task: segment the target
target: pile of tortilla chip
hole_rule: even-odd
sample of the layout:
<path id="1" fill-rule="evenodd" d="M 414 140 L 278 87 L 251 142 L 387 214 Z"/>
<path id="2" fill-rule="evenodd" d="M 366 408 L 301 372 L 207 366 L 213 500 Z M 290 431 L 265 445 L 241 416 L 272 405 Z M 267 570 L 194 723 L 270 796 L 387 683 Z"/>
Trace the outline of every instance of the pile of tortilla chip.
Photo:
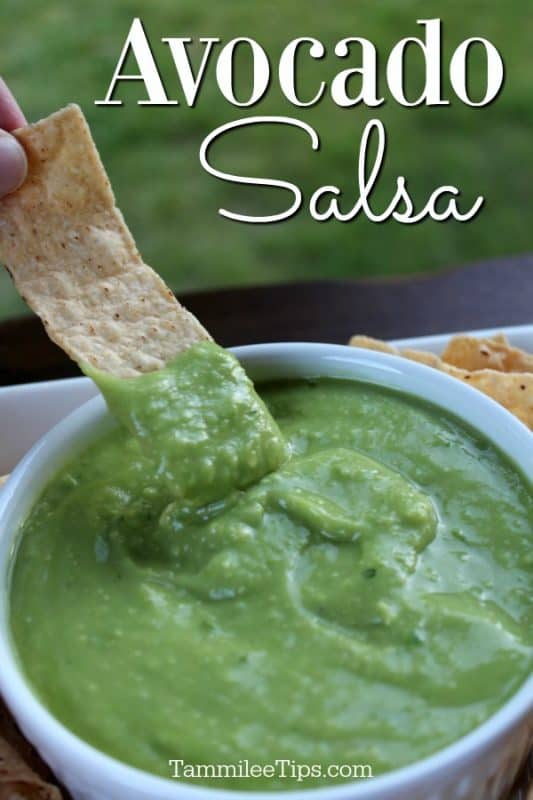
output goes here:
<path id="1" fill-rule="evenodd" d="M 533 355 L 510 345 L 505 335 L 499 334 L 489 338 L 478 338 L 466 335 L 458 335 L 451 338 L 441 357 L 429 352 L 406 349 L 400 350 L 385 342 L 360 335 L 353 336 L 350 340 L 350 345 L 394 354 L 431 366 L 465 382 L 483 392 L 498 402 L 516 416 L 533 431 Z"/>

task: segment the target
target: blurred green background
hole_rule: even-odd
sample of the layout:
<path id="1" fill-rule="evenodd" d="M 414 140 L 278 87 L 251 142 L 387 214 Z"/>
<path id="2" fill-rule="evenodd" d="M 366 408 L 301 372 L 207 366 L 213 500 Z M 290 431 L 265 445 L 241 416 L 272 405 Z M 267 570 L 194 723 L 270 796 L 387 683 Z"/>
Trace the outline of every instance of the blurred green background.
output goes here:
<path id="1" fill-rule="evenodd" d="M 530 0 L 508 0 L 504 3 L 455 0 L 412 2 L 408 0 L 270 0 L 152 0 L 141 3 L 127 0 L 2 0 L 0 11 L 0 72 L 13 89 L 29 120 L 35 120 L 72 101 L 79 101 L 88 117 L 120 204 L 145 258 L 176 290 L 299 279 L 395 275 L 433 270 L 473 260 L 533 250 L 533 226 L 529 215 L 533 179 L 533 113 L 531 67 L 533 20 Z M 271 125 L 228 136 L 213 148 L 213 160 L 220 169 L 245 175 L 284 178 L 300 185 L 307 197 L 322 184 L 337 184 L 345 190 L 348 208 L 357 198 L 355 167 L 364 122 L 376 115 L 385 122 L 388 134 L 388 158 L 373 205 L 381 210 L 392 198 L 396 175 L 406 175 L 413 200 L 422 206 L 436 186 L 454 184 L 463 190 L 463 208 L 469 208 L 478 193 L 486 197 L 485 209 L 469 224 L 425 222 L 408 227 L 392 221 L 377 225 L 361 217 L 349 223 L 315 223 L 305 209 L 292 219 L 275 225 L 248 225 L 229 221 L 216 214 L 219 206 L 256 214 L 280 210 L 288 195 L 266 189 L 233 186 L 209 176 L 200 166 L 197 150 L 210 130 L 233 119 L 254 114 L 294 115 L 314 126 L 322 139 L 322 151 L 313 153 L 304 132 Z M 149 108 L 134 104 L 146 95 L 138 84 L 122 85 L 118 95 L 127 101 L 123 107 L 96 107 L 93 101 L 104 96 L 133 17 L 142 17 L 171 99 L 183 98 L 167 46 L 159 42 L 162 36 L 216 36 L 227 42 L 240 34 L 256 38 L 270 54 L 274 77 L 268 97 L 252 109 L 235 109 L 219 94 L 212 61 L 195 108 L 179 107 Z M 377 109 L 338 109 L 328 97 L 311 109 L 294 109 L 282 96 L 275 79 L 277 58 L 288 40 L 305 34 L 323 40 L 330 54 L 321 62 L 302 59 L 306 66 L 299 73 L 301 89 L 314 93 L 320 80 L 330 80 L 339 70 L 358 65 L 357 58 L 340 60 L 332 52 L 337 40 L 351 35 L 368 37 L 380 48 L 380 85 L 387 102 Z M 444 33 L 444 86 L 450 107 L 405 109 L 391 99 L 385 82 L 386 56 L 395 42 L 405 36 L 422 34 L 415 20 L 442 17 Z M 486 36 L 501 50 L 506 66 L 506 84 L 500 97 L 486 109 L 467 108 L 450 93 L 447 75 L 450 54 L 464 38 Z M 24 308 L 3 271 L 0 275 L 0 317 L 18 313 Z M 421 85 L 421 57 L 412 49 L 408 63 L 408 84 L 414 98 Z M 474 52 L 471 63 L 472 93 L 483 91 L 484 60 Z M 243 51 L 239 55 L 239 91 L 246 92 L 249 61 Z M 192 48 L 196 64 L 201 51 Z"/>

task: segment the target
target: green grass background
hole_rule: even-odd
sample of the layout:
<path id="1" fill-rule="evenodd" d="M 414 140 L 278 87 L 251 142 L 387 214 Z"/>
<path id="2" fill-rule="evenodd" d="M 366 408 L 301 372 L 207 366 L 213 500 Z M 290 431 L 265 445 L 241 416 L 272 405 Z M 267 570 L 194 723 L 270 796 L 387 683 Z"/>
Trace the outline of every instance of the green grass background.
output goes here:
<path id="1" fill-rule="evenodd" d="M 533 227 L 530 213 L 533 172 L 533 17 L 530 0 L 416 2 L 408 0 L 199 0 L 68 0 L 2 0 L 0 8 L 0 72 L 15 92 L 29 120 L 36 119 L 71 101 L 78 101 L 86 112 L 121 206 L 147 262 L 153 265 L 176 290 L 297 279 L 394 275 L 440 269 L 449 265 L 533 250 Z M 283 46 L 294 36 L 311 35 L 321 39 L 332 53 L 334 42 L 351 34 L 374 40 L 380 52 L 380 89 L 387 101 L 379 109 L 338 109 L 328 97 L 312 109 L 295 109 L 284 100 L 274 78 L 268 98 L 252 109 L 235 109 L 219 94 L 212 63 L 195 108 L 179 107 L 153 108 L 136 106 L 135 100 L 144 96 L 137 84 L 120 90 L 124 107 L 96 107 L 93 101 L 104 96 L 133 16 L 142 17 L 171 98 L 182 97 L 167 47 L 159 41 L 162 36 L 217 36 L 226 41 L 241 34 L 256 38 L 267 50 L 274 66 Z M 384 120 L 389 136 L 388 160 L 375 196 L 376 209 L 389 202 L 397 174 L 405 174 L 414 200 L 422 205 L 435 187 L 450 183 L 462 188 L 467 208 L 479 193 L 486 197 L 485 209 L 469 224 L 425 222 L 409 227 L 392 221 L 377 225 L 361 217 L 349 223 L 316 223 L 304 210 L 292 220 L 273 225 L 246 225 L 225 220 L 216 213 L 220 206 L 255 213 L 270 213 L 279 207 L 281 194 L 263 189 L 231 186 L 203 172 L 197 156 L 201 141 L 215 126 L 251 113 L 297 116 L 314 126 L 322 139 L 321 153 L 312 152 L 303 132 L 268 127 L 224 138 L 213 151 L 217 166 L 233 173 L 284 178 L 300 185 L 307 196 L 323 183 L 342 186 L 350 205 L 356 198 L 355 164 L 363 125 L 372 115 Z M 449 96 L 447 69 L 450 53 L 465 37 L 487 36 L 502 52 L 506 67 L 506 85 L 500 97 L 486 109 L 470 109 L 454 98 L 449 107 L 405 109 L 390 98 L 385 82 L 386 53 L 400 37 L 419 34 L 416 18 L 442 17 L 444 28 L 444 87 Z M 310 92 L 320 79 L 330 80 L 338 70 L 357 65 L 330 55 L 321 62 L 309 63 L 299 74 L 302 89 Z M 4 273 L 0 275 L 0 317 L 18 313 L 24 308 Z M 420 62 L 413 51 L 409 60 L 408 83 L 414 97 L 421 81 Z M 472 90 L 479 93 L 484 64 L 476 56 L 472 61 Z M 248 61 L 243 53 L 238 58 L 243 77 L 238 90 L 245 92 Z"/>

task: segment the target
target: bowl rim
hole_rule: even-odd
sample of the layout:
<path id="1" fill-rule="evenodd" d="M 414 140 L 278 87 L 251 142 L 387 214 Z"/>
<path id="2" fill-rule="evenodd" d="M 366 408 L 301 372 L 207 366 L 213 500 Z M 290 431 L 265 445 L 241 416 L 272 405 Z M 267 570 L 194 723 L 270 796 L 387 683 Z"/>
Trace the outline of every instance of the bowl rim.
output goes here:
<path id="1" fill-rule="evenodd" d="M 85 432 L 90 439 L 109 416 L 102 397 L 98 395 L 70 414 L 42 437 L 16 467 L 0 495 L 0 683 L 0 690 L 24 731 L 46 732 L 53 749 L 60 749 L 62 758 L 86 776 L 103 775 L 103 781 L 125 788 L 146 791 L 146 797 L 161 800 L 211 800 L 216 796 L 233 800 L 281 795 L 293 800 L 344 800 L 360 798 L 364 800 L 388 796 L 387 792 L 403 789 L 462 764 L 470 763 L 480 751 L 484 751 L 523 720 L 533 706 L 533 677 L 529 678 L 494 714 L 460 739 L 424 758 L 375 778 L 302 789 L 251 790 L 229 789 L 189 783 L 182 780 L 157 776 L 118 760 L 93 746 L 68 729 L 42 704 L 19 666 L 9 629 L 8 608 L 10 568 L 14 559 L 21 514 L 11 530 L 1 531 L 13 502 L 27 490 L 34 492 L 30 507 L 36 494 L 44 488 L 46 477 L 33 475 L 35 466 L 49 451 L 51 456 L 62 451 L 66 454 Z M 370 380 L 355 374 L 358 368 L 367 368 L 385 378 L 394 376 L 410 380 L 417 389 L 396 389 L 401 393 L 421 398 L 425 403 L 443 408 L 496 445 L 517 467 L 529 482 L 533 473 L 533 436 L 522 423 L 493 400 L 470 386 L 432 368 L 394 355 L 346 346 L 304 342 L 249 345 L 231 350 L 255 376 L 265 370 L 279 373 L 279 360 L 310 358 L 322 367 L 313 374 L 328 376 L 324 366 L 331 361 L 347 367 L 346 377 L 353 380 L 387 386 L 386 380 Z M 451 396 L 463 407 L 464 415 L 437 400 Z M 485 428 L 491 424 L 496 424 L 498 442 Z M 502 441 L 506 436 L 514 445 L 511 454 Z M 29 735 L 32 741 L 40 737 Z"/>

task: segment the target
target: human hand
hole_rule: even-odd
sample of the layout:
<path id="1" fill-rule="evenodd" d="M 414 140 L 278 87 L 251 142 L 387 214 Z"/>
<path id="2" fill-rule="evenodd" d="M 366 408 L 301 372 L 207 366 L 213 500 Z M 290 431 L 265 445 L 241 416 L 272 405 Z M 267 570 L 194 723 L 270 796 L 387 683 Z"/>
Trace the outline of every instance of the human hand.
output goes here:
<path id="1" fill-rule="evenodd" d="M 16 190 L 24 182 L 27 172 L 27 158 L 24 150 L 17 140 L 9 133 L 15 129 L 25 125 L 26 121 L 18 105 L 4 81 L 0 77 L 0 198 Z"/>

